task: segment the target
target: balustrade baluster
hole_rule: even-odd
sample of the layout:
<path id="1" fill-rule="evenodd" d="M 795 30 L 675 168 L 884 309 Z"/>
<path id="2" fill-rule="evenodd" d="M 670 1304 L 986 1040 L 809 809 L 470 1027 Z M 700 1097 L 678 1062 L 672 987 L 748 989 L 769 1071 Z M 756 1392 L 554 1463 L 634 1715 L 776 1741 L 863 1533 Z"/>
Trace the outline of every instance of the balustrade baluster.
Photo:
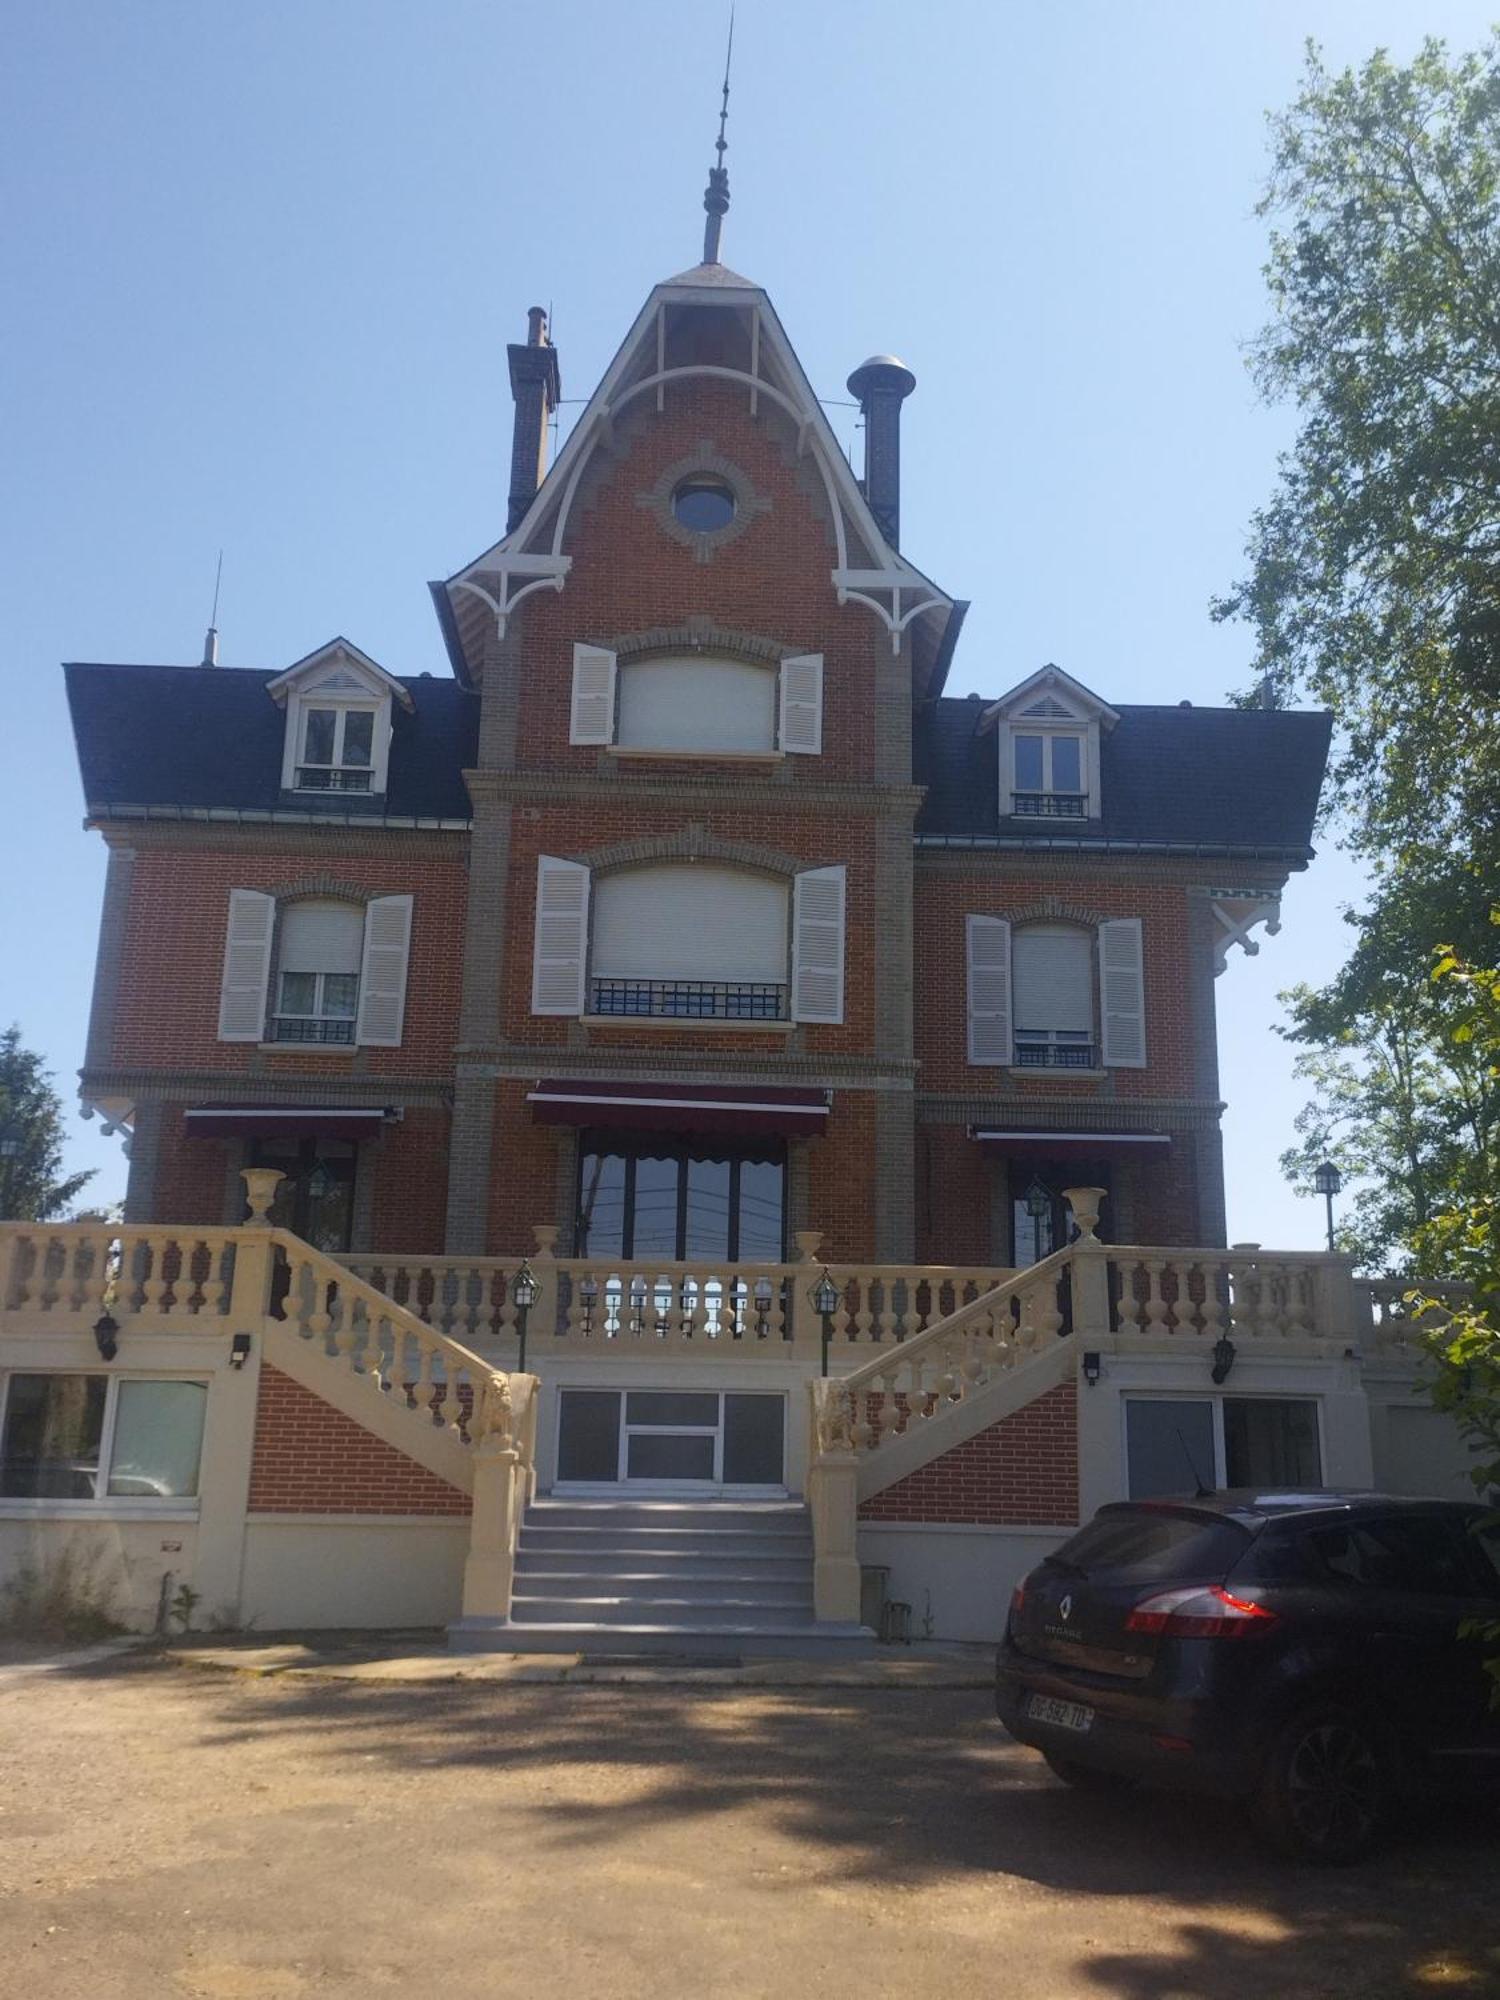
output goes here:
<path id="1" fill-rule="evenodd" d="M 1168 1307 L 1165 1292 L 1165 1274 L 1168 1266 L 1163 1259 L 1148 1259 L 1143 1262 L 1146 1278 L 1146 1291 L 1142 1331 L 1153 1336 L 1165 1334 Z"/>

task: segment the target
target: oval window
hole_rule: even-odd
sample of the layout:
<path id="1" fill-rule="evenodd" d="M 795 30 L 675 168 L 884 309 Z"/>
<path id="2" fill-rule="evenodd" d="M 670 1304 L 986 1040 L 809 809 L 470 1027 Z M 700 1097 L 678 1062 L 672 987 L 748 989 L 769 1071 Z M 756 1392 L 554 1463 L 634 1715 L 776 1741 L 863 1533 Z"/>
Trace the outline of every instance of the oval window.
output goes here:
<path id="1" fill-rule="evenodd" d="M 723 479 L 700 476 L 683 480 L 672 494 L 672 507 L 675 518 L 684 527 L 695 533 L 710 533 L 728 526 L 735 516 L 737 503 L 733 489 Z"/>

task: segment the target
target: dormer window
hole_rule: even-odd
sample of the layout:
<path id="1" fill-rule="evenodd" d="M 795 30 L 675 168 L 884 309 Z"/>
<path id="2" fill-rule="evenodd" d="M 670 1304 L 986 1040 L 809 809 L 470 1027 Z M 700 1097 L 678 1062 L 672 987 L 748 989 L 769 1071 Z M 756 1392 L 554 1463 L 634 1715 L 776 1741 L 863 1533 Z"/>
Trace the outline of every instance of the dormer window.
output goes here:
<path id="1" fill-rule="evenodd" d="M 296 790 L 372 791 L 375 773 L 374 744 L 377 711 L 374 707 L 308 706 L 302 709 L 302 744 L 296 768 Z"/>
<path id="2" fill-rule="evenodd" d="M 271 681 L 267 689 L 272 698 L 287 708 L 281 787 L 285 793 L 383 795 L 386 791 L 394 703 L 410 710 L 414 704 L 406 686 L 346 640 L 331 642 Z"/>
<path id="3" fill-rule="evenodd" d="M 987 709 L 982 726 L 995 728 L 997 739 L 1000 819 L 1019 822 L 1093 821 L 1102 817 L 1100 743 L 1118 719 L 1114 711 L 1060 669 L 1048 665 Z"/>

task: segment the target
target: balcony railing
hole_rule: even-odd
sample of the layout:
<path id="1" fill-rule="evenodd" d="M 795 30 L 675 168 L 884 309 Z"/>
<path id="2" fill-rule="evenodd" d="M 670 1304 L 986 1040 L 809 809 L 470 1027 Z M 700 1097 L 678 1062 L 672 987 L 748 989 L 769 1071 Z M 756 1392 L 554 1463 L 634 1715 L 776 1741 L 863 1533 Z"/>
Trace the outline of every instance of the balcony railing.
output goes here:
<path id="1" fill-rule="evenodd" d="M 328 1018 L 275 1016 L 270 1019 L 268 1038 L 271 1042 L 328 1045 L 352 1045 L 355 1038 L 355 1021 L 351 1018 Z"/>
<path id="2" fill-rule="evenodd" d="M 781 983 L 597 978 L 590 982 L 590 1014 L 600 1017 L 738 1021 L 781 1021 L 788 1018 L 788 988 Z"/>
<path id="3" fill-rule="evenodd" d="M 1013 792 L 1013 815 L 1019 817 L 1065 818 L 1087 818 L 1087 795 L 1082 793 L 1044 792 Z"/>
<path id="4" fill-rule="evenodd" d="M 1018 1038 L 1014 1047 L 1014 1066 L 1018 1068 L 1057 1069 L 1094 1069 L 1097 1065 L 1098 1048 L 1091 1042 L 1077 1042 L 1061 1043 L 1044 1040 L 1030 1041 Z"/>
<path id="5" fill-rule="evenodd" d="M 349 768 L 318 766 L 298 766 L 296 777 L 296 788 L 300 790 L 319 790 L 369 792 L 372 788 L 373 772 L 370 768 Z"/>

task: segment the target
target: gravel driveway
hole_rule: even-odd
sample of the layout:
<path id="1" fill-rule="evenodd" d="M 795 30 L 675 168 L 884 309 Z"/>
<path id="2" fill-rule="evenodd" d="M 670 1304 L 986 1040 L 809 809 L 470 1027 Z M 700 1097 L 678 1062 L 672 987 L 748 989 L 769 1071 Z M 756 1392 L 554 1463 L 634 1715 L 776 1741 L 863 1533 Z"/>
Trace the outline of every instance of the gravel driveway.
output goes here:
<path id="1" fill-rule="evenodd" d="M 298 2000 L 305 1994 L 556 2000 L 776 2000 L 985 1995 L 987 2000 L 1254 1995 L 1254 2000 L 1500 1993 L 1500 1822 L 1447 1816 L 1360 1871 L 1316 1875 L 1269 1863 L 1221 1808 L 1148 1799 L 1102 1802 L 1071 1794 L 997 1730 L 980 1692 L 379 1685 L 254 1680 L 132 1654 L 99 1665 L 0 1686 L 0 1993 L 26 2000 Z"/>

